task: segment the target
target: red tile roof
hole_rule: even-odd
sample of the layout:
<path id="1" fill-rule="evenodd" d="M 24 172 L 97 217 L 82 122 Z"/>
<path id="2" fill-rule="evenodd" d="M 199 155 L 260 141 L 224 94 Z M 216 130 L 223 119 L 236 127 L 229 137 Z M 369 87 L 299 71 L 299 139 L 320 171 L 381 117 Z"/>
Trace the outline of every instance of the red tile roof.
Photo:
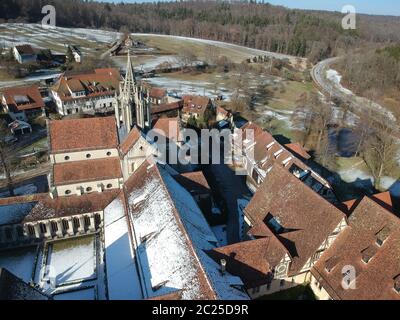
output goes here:
<path id="1" fill-rule="evenodd" d="M 164 98 L 167 94 L 167 91 L 165 89 L 161 88 L 151 88 L 150 93 L 149 91 L 149 96 L 152 98 L 160 99 Z"/>
<path id="2" fill-rule="evenodd" d="M 129 151 L 135 144 L 139 139 L 141 135 L 141 133 L 139 129 L 135 126 L 129 133 L 125 138 L 121 145 L 120 144 L 120 149 L 123 155 L 126 155 Z"/>
<path id="3" fill-rule="evenodd" d="M 279 165 L 274 165 L 257 191 L 245 209 L 246 214 L 253 223 L 255 225 L 259 223 L 264 223 L 267 216 L 273 217 L 279 220 L 285 231 L 278 234 L 275 231 L 276 236 L 289 252 L 292 258 L 292 262 L 289 274 L 297 274 L 305 264 L 307 260 L 311 257 L 345 217 L 344 213 L 335 207 L 287 170 Z"/>
<path id="4" fill-rule="evenodd" d="M 370 198 L 379 204 L 386 209 L 390 211 L 393 211 L 393 205 L 391 195 L 389 191 L 379 193 L 371 196 Z M 353 199 L 342 203 L 344 206 L 344 210 L 349 216 L 361 201 L 363 199 Z"/>
<path id="5" fill-rule="evenodd" d="M 67 120 L 57 120 L 49 121 L 48 125 L 50 144 L 50 152 L 55 153 L 68 152 L 84 150 L 93 150 L 98 149 L 117 148 L 118 144 L 118 138 L 115 117 L 99 117 L 97 118 L 71 119 Z"/>
<path id="6" fill-rule="evenodd" d="M 307 160 L 311 158 L 311 157 L 306 150 L 302 147 L 300 143 L 288 143 L 290 144 L 285 144 L 284 146 L 296 155 L 299 156 L 299 157 Z"/>
<path id="7" fill-rule="evenodd" d="M 24 222 L 29 222 L 61 217 L 76 215 L 85 213 L 89 213 L 101 211 L 118 196 L 119 188 L 102 192 L 94 192 L 77 196 L 79 195 L 73 195 L 66 197 L 57 197 L 53 199 L 47 194 L 47 197 L 40 199 L 30 212 L 24 219 Z"/>
<path id="8" fill-rule="evenodd" d="M 39 108 L 43 108 L 45 105 L 40 93 L 38 86 L 33 85 L 31 86 L 27 86 L 6 88 L 0 89 L 0 91 L 4 97 L 7 105 L 11 112 L 20 112 L 26 110 L 36 109 Z"/>
<path id="9" fill-rule="evenodd" d="M 20 55 L 31 55 L 35 54 L 35 51 L 31 45 L 23 44 L 25 45 L 18 45 L 14 47 L 18 50 L 18 51 Z"/>
<path id="10" fill-rule="evenodd" d="M 151 129 L 158 130 L 160 134 L 163 134 L 166 138 L 170 140 L 181 141 L 181 131 L 180 122 L 178 117 L 174 118 L 158 118 Z"/>
<path id="11" fill-rule="evenodd" d="M 120 160 L 117 156 L 112 158 L 87 160 L 59 163 L 53 165 L 53 176 L 54 184 L 57 186 L 89 181 L 95 181 L 118 178 L 122 177 L 120 162 Z"/>
<path id="12" fill-rule="evenodd" d="M 208 106 L 211 104 L 211 99 L 207 97 L 201 96 L 186 95 L 182 97 L 183 101 L 183 110 L 181 110 L 185 113 L 196 113 L 202 115 L 203 115 Z"/>
<path id="13" fill-rule="evenodd" d="M 62 75 L 61 76 L 58 81 L 51 89 L 56 92 L 62 101 L 74 100 L 107 95 L 113 95 L 119 87 L 120 79 L 120 75 L 117 69 L 107 68 L 109 69 L 97 69 L 92 73 L 88 74 Z M 70 90 L 73 92 L 84 91 L 86 95 L 81 97 L 72 97 Z"/>
<path id="14" fill-rule="evenodd" d="M 400 294 L 395 292 L 394 288 L 395 278 L 400 275 L 400 219 L 368 197 L 364 197 L 349 218 L 349 226 L 343 230 L 331 247 L 323 254 L 312 270 L 312 273 L 330 295 L 334 299 L 352 300 L 356 299 L 367 300 L 388 300 L 393 299 L 400 300 Z M 343 271 L 343 266 L 353 266 L 355 270 L 355 289 L 346 290 L 342 287 Z M 362 262 L 363 252 L 365 256 L 367 251 L 373 256 L 368 263 Z M 385 241 L 379 247 L 376 242 L 378 238 Z M 326 268 L 330 269 L 329 273 Z"/>
<path id="15" fill-rule="evenodd" d="M 227 263 L 226 266 L 228 272 L 241 278 L 247 289 L 256 287 L 268 283 L 273 276 L 272 271 L 275 267 L 285 255 L 286 252 L 276 239 L 274 236 L 270 237 L 241 242 L 212 250 L 207 252 L 218 264 L 221 259 L 225 259 Z M 275 255 L 270 254 L 275 252 Z"/>
<path id="16" fill-rule="evenodd" d="M 154 105 L 151 106 L 151 113 L 154 114 L 158 114 L 175 110 L 182 108 L 182 103 L 181 101 L 177 101 L 177 102 L 168 103 L 164 104 Z"/>
<path id="17" fill-rule="evenodd" d="M 206 194 L 211 192 L 207 181 L 202 171 L 196 171 L 198 172 L 193 172 L 183 173 L 179 175 L 174 176 L 174 177 L 185 189 L 191 193 L 200 194 Z"/>

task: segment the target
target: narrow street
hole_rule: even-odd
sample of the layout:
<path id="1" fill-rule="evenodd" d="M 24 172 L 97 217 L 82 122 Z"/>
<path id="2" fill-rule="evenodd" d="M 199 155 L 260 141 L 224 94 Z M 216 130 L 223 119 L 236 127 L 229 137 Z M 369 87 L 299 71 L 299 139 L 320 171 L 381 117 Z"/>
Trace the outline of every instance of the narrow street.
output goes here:
<path id="1" fill-rule="evenodd" d="M 245 182 L 245 176 L 237 175 L 235 173 L 228 165 L 220 163 L 222 164 L 212 164 L 204 167 L 204 172 L 209 182 L 212 189 L 216 188 L 226 204 L 227 214 L 227 239 L 229 244 L 240 241 L 239 232 L 239 224 L 238 199 L 249 198 L 251 194 Z M 222 150 L 221 152 L 221 159 L 223 159 Z"/>

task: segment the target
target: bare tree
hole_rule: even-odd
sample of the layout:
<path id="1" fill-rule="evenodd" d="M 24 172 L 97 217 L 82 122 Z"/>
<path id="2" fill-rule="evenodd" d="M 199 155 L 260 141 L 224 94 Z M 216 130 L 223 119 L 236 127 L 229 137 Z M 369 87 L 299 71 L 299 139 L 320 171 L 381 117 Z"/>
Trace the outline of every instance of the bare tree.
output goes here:
<path id="1" fill-rule="evenodd" d="M 6 121 L 0 119 L 0 164 L 2 168 L 5 175 L 5 178 L 7 182 L 7 187 L 9 191 L 10 196 L 14 196 L 14 192 L 13 183 L 11 175 L 11 151 L 5 139 L 8 135 L 9 134 L 9 130 Z"/>
<path id="2" fill-rule="evenodd" d="M 374 185 L 377 190 L 381 189 L 381 180 L 382 176 L 391 172 L 396 166 L 398 146 L 393 136 L 394 130 L 389 119 L 383 119 L 374 124 L 373 133 L 369 135 L 363 156 L 366 163 L 374 179 Z"/>
<path id="3" fill-rule="evenodd" d="M 197 59 L 197 57 L 191 49 L 186 47 L 183 47 L 179 54 L 177 58 L 179 64 L 182 70 L 187 67 L 192 67 L 194 63 Z"/>
<path id="4" fill-rule="evenodd" d="M 220 53 L 219 48 L 213 45 L 207 45 L 205 49 L 205 61 L 210 65 L 215 65 L 217 64 Z"/>

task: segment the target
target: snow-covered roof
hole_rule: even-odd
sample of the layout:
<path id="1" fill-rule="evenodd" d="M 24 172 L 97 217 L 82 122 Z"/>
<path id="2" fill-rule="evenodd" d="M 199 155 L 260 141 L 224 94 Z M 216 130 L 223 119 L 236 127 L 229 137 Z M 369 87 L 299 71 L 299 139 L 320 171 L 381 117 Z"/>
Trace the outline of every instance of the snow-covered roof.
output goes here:
<path id="1" fill-rule="evenodd" d="M 114 300 L 138 300 L 143 298 L 134 256 L 133 251 L 133 246 L 130 240 L 129 231 L 123 201 L 123 197 L 120 196 L 113 200 L 104 210 L 104 217 L 105 253 L 107 273 L 107 279 L 109 299 Z"/>
<path id="2" fill-rule="evenodd" d="M 223 276 L 220 271 L 220 266 L 205 253 L 206 250 L 211 250 L 217 247 L 218 242 L 203 214 L 195 201 L 188 191 L 169 175 L 164 169 L 160 168 L 159 171 L 177 210 L 202 266 L 218 299 L 228 300 L 237 299 L 248 299 L 247 294 L 232 286 L 240 286 L 244 283 L 238 278 L 226 273 Z M 235 280 L 233 285 L 233 280 Z"/>
<path id="3" fill-rule="evenodd" d="M 26 202 L 22 203 L 12 203 L 4 205 L 0 205 L 0 225 L 3 225 L 17 223 L 21 222 L 30 212 L 37 202 Z"/>
<path id="4" fill-rule="evenodd" d="M 246 294 L 230 286 L 228 278 L 221 275 L 218 264 L 208 257 L 204 250 L 215 248 L 217 241 L 196 203 L 188 192 L 176 182 L 166 170 L 156 164 L 145 161 L 127 183 L 129 210 L 133 225 L 135 239 L 138 247 L 138 262 L 147 297 L 153 297 L 167 294 L 177 290 L 182 290 L 182 299 L 244 299 L 249 298 Z"/>

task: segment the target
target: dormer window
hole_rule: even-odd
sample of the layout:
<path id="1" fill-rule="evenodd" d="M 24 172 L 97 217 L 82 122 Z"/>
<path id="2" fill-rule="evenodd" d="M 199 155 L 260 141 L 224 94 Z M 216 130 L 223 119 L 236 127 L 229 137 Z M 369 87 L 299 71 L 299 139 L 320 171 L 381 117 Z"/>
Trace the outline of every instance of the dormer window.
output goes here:
<path id="1" fill-rule="evenodd" d="M 391 229 L 390 225 L 385 225 L 376 235 L 376 245 L 380 248 L 389 236 Z"/>
<path id="2" fill-rule="evenodd" d="M 361 252 L 361 260 L 366 264 L 368 264 L 372 258 L 373 258 L 377 251 L 377 248 L 375 246 L 371 245 L 371 246 L 365 249 Z"/>
<path id="3" fill-rule="evenodd" d="M 325 262 L 325 270 L 329 273 L 336 267 L 340 260 L 339 257 L 335 256 L 334 256 L 330 258 Z"/>
<path id="4" fill-rule="evenodd" d="M 269 213 L 265 218 L 264 221 L 265 224 L 276 233 L 278 234 L 284 232 L 285 228 L 282 225 L 279 217 L 275 216 L 277 217 L 271 216 L 273 215 Z"/>

